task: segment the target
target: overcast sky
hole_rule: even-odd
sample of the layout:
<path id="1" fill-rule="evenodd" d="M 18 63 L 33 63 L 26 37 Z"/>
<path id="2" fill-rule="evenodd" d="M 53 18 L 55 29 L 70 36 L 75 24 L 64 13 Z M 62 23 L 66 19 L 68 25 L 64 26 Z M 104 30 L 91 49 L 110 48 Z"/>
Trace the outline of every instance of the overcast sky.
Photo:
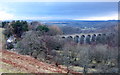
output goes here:
<path id="1" fill-rule="evenodd" d="M 2 2 L 119 2 L 119 0 L 2 0 Z"/>
<path id="2" fill-rule="evenodd" d="M 24 19 L 42 20 L 64 19 L 82 20 L 117 20 L 118 18 L 118 2 L 2 2 L 4 3 L 0 3 L 0 20 L 9 20 L 22 19 L 26 20 Z"/>

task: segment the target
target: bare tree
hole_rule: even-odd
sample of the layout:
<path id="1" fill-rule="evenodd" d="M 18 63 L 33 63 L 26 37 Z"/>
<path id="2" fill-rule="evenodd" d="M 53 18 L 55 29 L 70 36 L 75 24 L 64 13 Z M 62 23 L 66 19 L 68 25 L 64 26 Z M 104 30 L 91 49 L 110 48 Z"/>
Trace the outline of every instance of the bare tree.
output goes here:
<path id="1" fill-rule="evenodd" d="M 64 45 L 66 46 L 63 47 L 63 50 L 61 54 L 60 52 L 61 58 L 58 58 L 62 60 L 62 64 L 66 65 L 68 70 L 69 72 L 70 70 L 72 67 L 73 66 L 78 66 L 83 67 L 83 73 L 86 75 L 89 61 L 89 46 L 87 46 L 87 47 L 82 45 L 82 46 L 79 44 L 72 43 L 68 43 Z"/>
<path id="2" fill-rule="evenodd" d="M 39 37 L 35 31 L 30 31 L 26 32 L 27 33 L 23 36 L 22 37 L 23 39 L 22 40 L 18 42 L 18 48 L 19 48 L 21 53 L 26 54 L 29 52 L 37 51 L 44 50 L 45 49 L 44 45 L 45 45 L 43 41 L 42 42 L 42 38 Z"/>
<path id="3" fill-rule="evenodd" d="M 49 26 L 49 32 L 47 34 L 52 36 L 57 35 L 63 34 L 62 33 L 61 29 L 57 26 L 53 25 L 54 26 Z"/>
<path id="4" fill-rule="evenodd" d="M 36 58 L 39 57 L 40 57 L 41 52 L 45 52 L 42 54 L 46 54 L 42 56 L 45 56 L 45 60 L 46 59 L 50 58 L 47 56 L 51 55 L 51 51 L 53 50 L 57 50 L 61 49 L 64 44 L 64 40 L 62 38 L 55 36 L 41 35 L 40 37 L 37 31 L 28 31 L 28 33 L 27 31 L 23 37 L 22 35 L 22 40 L 18 42 L 17 47 L 17 48 L 21 49 L 20 50 L 19 49 L 20 53 L 24 54 L 28 54 L 31 55 Z"/>
<path id="5" fill-rule="evenodd" d="M 90 55 L 89 58 L 91 61 L 95 61 L 96 63 L 96 68 L 99 69 L 100 72 L 104 73 L 108 72 L 107 73 L 111 71 L 109 71 L 112 67 L 113 65 L 113 67 L 117 66 L 117 50 L 118 52 L 117 48 L 110 47 L 107 45 L 97 44 L 99 45 L 93 46 L 92 46 L 90 51 L 89 52 Z"/>

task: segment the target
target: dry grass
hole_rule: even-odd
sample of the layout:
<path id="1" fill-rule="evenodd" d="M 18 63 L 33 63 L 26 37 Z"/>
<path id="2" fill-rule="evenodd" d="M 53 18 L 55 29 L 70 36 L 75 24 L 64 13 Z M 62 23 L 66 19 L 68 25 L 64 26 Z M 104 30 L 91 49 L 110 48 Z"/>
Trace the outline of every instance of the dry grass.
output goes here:
<path id="1" fill-rule="evenodd" d="M 4 37 L 3 33 L 4 29 L 2 28 L 0 28 L 0 43 L 3 43 L 4 41 Z"/>
<path id="2" fill-rule="evenodd" d="M 2 28 L 0 28 L 0 42 L 2 42 L 3 38 L 3 34 L 2 33 L 4 29 Z"/>
<path id="3" fill-rule="evenodd" d="M 2 47 L 5 43 L 5 41 L 3 33 L 4 29 L 2 28 L 0 28 L 0 49 L 2 49 Z"/>

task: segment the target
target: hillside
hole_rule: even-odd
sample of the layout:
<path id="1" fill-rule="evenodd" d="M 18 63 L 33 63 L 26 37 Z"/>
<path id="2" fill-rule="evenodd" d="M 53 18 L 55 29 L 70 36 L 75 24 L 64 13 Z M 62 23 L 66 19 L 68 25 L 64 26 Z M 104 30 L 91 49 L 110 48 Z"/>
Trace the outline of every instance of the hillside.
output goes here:
<path id="1" fill-rule="evenodd" d="M 41 62 L 29 56 L 17 54 L 17 53 L 12 52 L 5 50 L 0 50 L 0 56 L 3 58 L 0 58 L 0 66 L 1 64 L 0 68 L 1 66 L 0 73 L 67 73 L 67 70 L 61 66 L 57 67 L 51 64 L 46 64 L 48 63 Z"/>
<path id="2" fill-rule="evenodd" d="M 64 73 L 68 72 L 64 69 L 59 68 L 49 64 L 42 62 L 39 61 L 29 56 L 24 55 L 20 55 L 16 53 L 4 50 L 3 51 L 0 51 L 0 54 L 2 52 L 2 58 L 0 60 L 2 64 L 2 68 L 5 72 L 5 70 L 9 72 L 22 73 Z"/>
<path id="3" fill-rule="evenodd" d="M 11 51 L 5 50 L 2 49 L 2 42 L 3 38 L 1 36 L 0 47 L 0 58 L 1 56 L 0 61 L 0 74 L 3 73 L 67 73 L 67 71 L 65 67 L 61 66 L 57 67 L 53 64 L 48 64 L 44 62 L 39 61 L 32 57 L 25 55 L 21 55 Z M 0 30 L 0 35 L 2 35 L 2 30 L 4 29 L 0 29 L 1 31 Z"/>

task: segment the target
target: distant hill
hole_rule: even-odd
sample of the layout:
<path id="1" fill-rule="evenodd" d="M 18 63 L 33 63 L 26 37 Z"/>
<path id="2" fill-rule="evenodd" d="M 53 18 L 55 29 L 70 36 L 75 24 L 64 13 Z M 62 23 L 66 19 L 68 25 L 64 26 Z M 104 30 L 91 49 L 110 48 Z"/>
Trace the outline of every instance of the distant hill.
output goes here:
<path id="1" fill-rule="evenodd" d="M 108 26 L 116 25 L 118 21 L 117 20 L 113 20 L 103 21 L 105 20 L 101 21 L 89 21 L 75 20 L 52 20 L 48 21 L 45 21 L 47 25 L 51 25 L 55 24 L 53 25 L 64 26 L 71 26 L 78 27 L 82 28 L 87 27 L 89 28 L 90 27 L 100 28 Z"/>
<path id="2" fill-rule="evenodd" d="M 85 27 L 92 28 L 90 27 L 99 28 L 103 28 L 109 26 L 117 25 L 118 23 L 118 21 L 120 21 L 120 20 L 98 20 L 94 21 L 96 20 L 91 21 L 93 20 L 89 21 L 91 20 L 26 20 L 27 22 L 38 21 L 44 23 L 42 24 L 51 25 L 64 26 L 77 27 L 84 28 Z M 4 20 L 7 21 L 13 21 L 11 20 Z"/>

